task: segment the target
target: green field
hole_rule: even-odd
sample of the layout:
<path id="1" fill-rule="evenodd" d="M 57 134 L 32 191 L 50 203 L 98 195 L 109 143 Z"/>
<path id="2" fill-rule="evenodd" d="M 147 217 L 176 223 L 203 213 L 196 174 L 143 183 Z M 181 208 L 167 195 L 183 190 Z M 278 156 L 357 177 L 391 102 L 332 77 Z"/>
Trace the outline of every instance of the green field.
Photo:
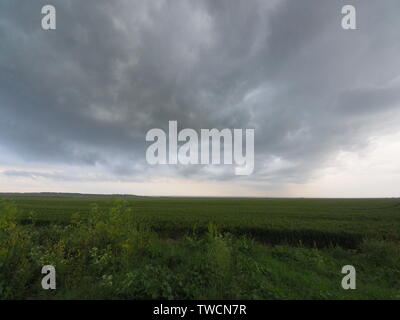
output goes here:
<path id="1" fill-rule="evenodd" d="M 209 198 L 139 198 L 77 197 L 14 197 L 2 202 L 0 221 L 0 297 L 4 299 L 71 299 L 221 299 L 400 299 L 400 256 L 399 252 L 400 228 L 400 199 L 281 199 Z M 53 264 L 57 270 L 57 290 L 45 291 L 40 287 L 41 267 L 46 264 Z M 344 290 L 341 286 L 341 268 L 349 263 L 357 269 L 357 290 Z"/>

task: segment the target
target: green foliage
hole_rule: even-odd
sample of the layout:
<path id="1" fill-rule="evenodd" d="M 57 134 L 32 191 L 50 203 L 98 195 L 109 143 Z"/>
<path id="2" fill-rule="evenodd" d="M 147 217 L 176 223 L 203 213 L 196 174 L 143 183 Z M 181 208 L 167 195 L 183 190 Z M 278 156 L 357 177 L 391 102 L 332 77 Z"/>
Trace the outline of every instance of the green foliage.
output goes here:
<path id="1" fill-rule="evenodd" d="M 399 299 L 400 279 L 399 268 L 400 256 L 393 222 L 391 231 L 383 233 L 368 233 L 349 246 L 339 246 L 340 242 L 348 244 L 362 232 L 355 219 L 350 219 L 354 225 L 346 228 L 346 232 L 332 228 L 341 224 L 340 216 L 334 215 L 328 219 L 326 214 L 304 214 L 306 222 L 302 222 L 289 212 L 283 218 L 286 229 L 271 212 L 260 214 L 244 199 L 245 207 L 240 209 L 241 201 L 229 206 L 229 200 L 210 202 L 219 208 L 220 216 L 216 213 L 211 216 L 204 212 L 196 217 L 174 203 L 157 214 L 151 210 L 145 217 L 143 207 L 134 208 L 132 201 L 116 199 L 110 203 L 93 204 L 83 212 L 70 213 L 68 220 L 63 223 L 50 219 L 45 223 L 39 223 L 41 213 L 28 216 L 24 210 L 20 212 L 12 203 L 3 201 L 0 205 L 0 298 L 5 299 Z M 57 291 L 46 291 L 41 288 L 41 267 L 48 264 L 55 265 L 57 273 Z M 357 290 L 343 290 L 340 285 L 342 276 L 341 267 L 347 264 L 353 264 L 357 270 Z M 188 202 L 195 212 L 199 208 Z M 63 210 L 62 203 L 58 201 L 59 211 Z M 325 219 L 329 220 L 328 224 L 320 223 Z M 253 212 L 245 214 L 245 208 Z M 330 231 L 323 233 L 327 227 Z"/>
<path id="2" fill-rule="evenodd" d="M 357 249 L 365 238 L 400 241 L 400 199 L 262 199 L 174 198 L 135 198 L 124 201 L 124 206 L 134 209 L 135 222 L 146 226 L 164 238 L 179 238 L 190 234 L 203 235 L 208 232 L 208 224 L 212 222 L 217 225 L 222 233 L 228 232 L 236 236 L 245 235 L 264 243 L 325 248 L 339 245 L 344 248 Z M 112 201 L 106 198 L 67 198 L 15 197 L 13 200 L 21 211 L 20 222 L 40 226 L 56 223 L 62 225 L 69 224 L 76 213 L 80 212 L 80 219 L 86 217 L 96 207 L 98 211 L 110 212 L 113 208 L 118 211 L 118 199 Z"/>
<path id="3" fill-rule="evenodd" d="M 362 243 L 360 247 L 361 251 L 365 254 L 368 260 L 378 266 L 391 266 L 396 268 L 400 268 L 400 248 L 398 243 L 390 242 L 381 240 L 373 239 L 367 239 Z"/>

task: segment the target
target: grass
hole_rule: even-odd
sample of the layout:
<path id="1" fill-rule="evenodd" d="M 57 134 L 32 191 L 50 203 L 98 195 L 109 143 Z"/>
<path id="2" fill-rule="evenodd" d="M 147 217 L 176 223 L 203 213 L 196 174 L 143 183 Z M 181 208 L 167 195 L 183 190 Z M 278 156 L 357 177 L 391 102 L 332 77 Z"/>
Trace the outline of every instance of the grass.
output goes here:
<path id="1" fill-rule="evenodd" d="M 209 222 L 216 224 L 222 232 L 228 232 L 238 235 L 247 235 L 261 241 L 276 244 L 286 243 L 293 245 L 299 244 L 323 246 L 336 245 L 355 249 L 364 238 L 376 238 L 396 241 L 400 240 L 400 199 L 249 199 L 159 198 L 134 198 L 126 201 L 126 206 L 134 209 L 136 219 L 144 223 L 160 234 L 166 237 L 180 237 L 192 231 L 204 233 Z M 92 206 L 96 205 L 101 209 L 107 210 L 113 206 L 113 200 L 102 198 L 15 198 L 15 202 L 22 214 L 20 219 L 30 223 L 29 217 L 33 217 L 37 224 L 58 223 L 68 223 L 74 213 L 78 212 L 84 215 L 89 212 Z"/>
<path id="2" fill-rule="evenodd" d="M 9 201 L 3 201 L 0 210 L 0 297 L 4 299 L 400 299 L 400 255 L 398 243 L 400 234 L 400 199 L 236 199 L 144 198 L 122 199 L 92 198 L 16 197 Z M 41 267 L 46 264 L 55 265 L 57 272 L 57 291 L 41 290 Z M 341 268 L 348 264 L 355 265 L 357 272 L 357 290 L 343 290 L 341 286 Z"/>

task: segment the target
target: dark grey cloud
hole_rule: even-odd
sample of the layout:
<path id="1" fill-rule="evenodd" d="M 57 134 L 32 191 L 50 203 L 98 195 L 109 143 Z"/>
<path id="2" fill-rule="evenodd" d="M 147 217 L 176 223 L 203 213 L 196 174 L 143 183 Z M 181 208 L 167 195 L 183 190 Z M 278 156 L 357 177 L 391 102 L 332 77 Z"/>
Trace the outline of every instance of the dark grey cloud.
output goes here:
<path id="1" fill-rule="evenodd" d="M 116 176 L 142 177 L 160 174 L 189 176 L 198 179 L 237 179 L 232 170 L 223 167 L 216 173 L 200 166 L 161 169 L 147 166 L 145 162 L 145 133 L 152 128 L 167 128 L 169 120 L 178 120 L 179 128 L 256 128 L 256 173 L 244 179 L 284 182 L 302 181 L 338 151 L 363 147 L 371 134 L 398 129 L 392 123 L 400 114 L 400 59 L 399 21 L 400 3 L 396 0 L 370 1 L 356 0 L 358 30 L 345 31 L 340 26 L 342 1 L 283 0 L 158 1 L 55 0 L 50 2 L 57 8 L 57 31 L 43 32 L 40 27 L 41 7 L 50 1 L 3 0 L 0 5 L 0 143 L 3 149 L 17 155 L 27 163 L 34 163 L 83 166 L 88 170 L 97 166 Z"/>

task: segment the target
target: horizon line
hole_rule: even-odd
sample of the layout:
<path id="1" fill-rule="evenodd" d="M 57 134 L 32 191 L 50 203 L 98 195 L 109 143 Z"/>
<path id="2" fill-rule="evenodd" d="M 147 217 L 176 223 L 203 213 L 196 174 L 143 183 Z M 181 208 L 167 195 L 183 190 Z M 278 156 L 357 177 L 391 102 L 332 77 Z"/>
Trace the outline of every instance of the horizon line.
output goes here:
<path id="1" fill-rule="evenodd" d="M 250 199 L 395 199 L 400 198 L 400 196 L 374 197 L 339 197 L 297 196 L 296 197 L 292 196 L 218 196 L 184 195 L 140 195 L 136 194 L 114 193 L 92 193 L 70 192 L 48 192 L 44 191 L 42 192 L 0 192 L 0 197 L 9 195 L 20 196 L 30 196 L 28 195 L 37 196 L 44 195 L 61 196 L 61 195 L 73 197 L 74 196 L 83 196 L 94 197 L 98 196 L 103 197 L 127 197 L 150 198 L 213 198 Z"/>

